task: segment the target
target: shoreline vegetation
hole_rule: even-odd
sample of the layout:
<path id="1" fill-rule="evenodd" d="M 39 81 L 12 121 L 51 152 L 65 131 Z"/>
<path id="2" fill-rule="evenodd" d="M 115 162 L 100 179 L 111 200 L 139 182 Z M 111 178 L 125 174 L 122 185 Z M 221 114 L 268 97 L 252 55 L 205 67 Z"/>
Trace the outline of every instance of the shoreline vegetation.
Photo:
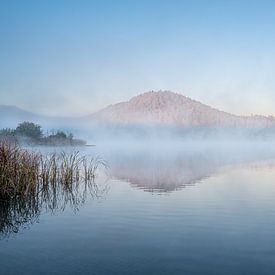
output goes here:
<path id="1" fill-rule="evenodd" d="M 35 152 L 24 149 L 18 145 L 5 142 L 0 142 L 0 200 L 2 200 L 24 196 L 26 196 L 34 192 L 38 194 L 42 191 L 48 190 L 50 192 L 54 187 L 59 186 L 68 190 L 73 190 L 74 186 L 78 185 L 82 182 L 86 183 L 94 181 L 99 166 L 106 166 L 104 162 L 98 158 L 92 158 L 80 155 L 79 152 L 66 153 L 64 152 L 45 155 L 39 152 Z"/>
<path id="2" fill-rule="evenodd" d="M 63 152 L 59 153 L 53 153 L 45 155 L 39 152 L 36 152 L 25 149 L 14 143 L 0 142 L 0 214 L 1 218 L 0 223 L 0 236 L 7 236 L 18 231 L 27 224 L 37 221 L 42 210 L 50 211 L 54 213 L 59 210 L 64 210 L 67 205 L 70 205 L 76 212 L 81 204 L 84 203 L 88 196 L 93 198 L 100 197 L 106 190 L 100 190 L 95 181 L 96 173 L 100 166 L 106 167 L 106 164 L 101 159 L 82 156 L 78 152 L 68 153 Z"/>
<path id="3" fill-rule="evenodd" d="M 44 134 L 41 125 L 30 122 L 25 121 L 19 124 L 15 129 L 7 128 L 0 130 L 0 142 L 4 141 L 16 143 L 20 143 L 31 145 L 38 145 L 61 146 L 82 146 L 86 145 L 86 141 L 79 139 L 75 139 L 72 133 L 67 133 L 61 130 L 52 130 L 50 134 Z"/>

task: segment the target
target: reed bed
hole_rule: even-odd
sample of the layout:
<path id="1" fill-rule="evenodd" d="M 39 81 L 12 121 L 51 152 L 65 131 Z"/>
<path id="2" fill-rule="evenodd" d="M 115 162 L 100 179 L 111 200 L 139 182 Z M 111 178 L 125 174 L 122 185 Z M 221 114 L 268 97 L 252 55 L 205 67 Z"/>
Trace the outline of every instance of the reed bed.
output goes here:
<path id="1" fill-rule="evenodd" d="M 55 153 L 45 156 L 38 152 L 32 152 L 24 149 L 17 145 L 4 142 L 0 142 L 0 200 L 7 198 L 12 198 L 20 196 L 26 196 L 33 193 L 37 194 L 43 191 L 44 196 L 46 196 L 57 190 L 60 186 L 68 191 L 73 192 L 74 188 L 82 182 L 88 183 L 94 180 L 96 172 L 100 165 L 106 166 L 105 164 L 100 158 L 87 158 L 86 156 L 82 156 L 77 152 L 70 153 L 68 154 L 63 152 L 59 154 Z"/>
<path id="2" fill-rule="evenodd" d="M 0 239 L 7 237 L 23 228 L 27 227 L 33 223 L 37 222 L 42 211 L 54 213 L 64 210 L 66 206 L 70 206 L 74 211 L 78 211 L 79 206 L 83 204 L 88 196 L 92 198 L 100 198 L 108 191 L 107 188 L 100 189 L 95 182 L 95 177 L 99 166 L 107 166 L 100 158 L 90 158 L 85 156 L 81 156 L 79 152 L 67 153 L 53 153 L 48 155 L 44 155 L 38 152 L 34 152 L 26 150 L 15 144 L 4 142 L 0 142 Z"/>

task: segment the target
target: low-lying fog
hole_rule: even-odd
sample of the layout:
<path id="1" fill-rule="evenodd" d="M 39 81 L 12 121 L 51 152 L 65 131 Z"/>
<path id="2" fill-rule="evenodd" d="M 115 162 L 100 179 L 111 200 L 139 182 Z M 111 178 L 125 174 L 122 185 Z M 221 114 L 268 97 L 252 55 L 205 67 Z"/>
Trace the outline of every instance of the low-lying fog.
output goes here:
<path id="1" fill-rule="evenodd" d="M 91 147 L 87 149 L 92 151 L 91 153 L 99 155 L 107 161 L 109 167 L 108 171 L 108 175 L 112 178 L 130 182 L 131 184 L 140 188 L 152 191 L 172 191 L 191 184 L 195 184 L 206 178 L 214 175 L 222 169 L 242 165 L 268 165 L 272 167 L 275 163 L 275 142 L 271 140 L 248 139 L 243 137 L 239 139 L 230 139 L 225 136 L 217 138 L 212 137 L 204 138 L 183 138 L 173 135 L 165 138 L 149 137 L 123 137 L 114 135 L 107 138 L 95 139 L 95 147 Z"/>
<path id="2" fill-rule="evenodd" d="M 272 163 L 275 158 L 275 130 L 271 128 L 238 129 L 196 128 L 190 128 L 139 126 L 128 126 L 101 124 L 77 124 L 73 123 L 59 127 L 54 125 L 55 129 L 59 129 L 72 132 L 74 137 L 86 140 L 88 145 L 96 145 L 83 147 L 79 149 L 90 155 L 99 156 L 108 163 L 108 175 L 112 178 L 127 181 L 138 187 L 150 190 L 171 191 L 190 184 L 195 184 L 205 178 L 213 175 L 224 167 L 256 163 Z M 43 126 L 44 131 L 50 131 L 53 125 Z"/>
<path id="3" fill-rule="evenodd" d="M 73 123 L 64 127 L 68 130 L 74 133 L 75 136 L 86 140 L 90 144 L 106 143 L 108 144 L 113 143 L 120 144 L 131 143 L 135 144 L 139 143 L 143 143 L 147 144 L 149 142 L 153 143 L 158 142 L 168 144 L 176 142 L 189 141 L 217 142 L 224 141 L 236 142 L 245 141 L 271 141 L 275 140 L 275 127 L 256 127 L 252 128 L 230 127 L 182 127 L 157 125 L 140 125 L 95 123 L 81 123 L 77 124 Z"/>

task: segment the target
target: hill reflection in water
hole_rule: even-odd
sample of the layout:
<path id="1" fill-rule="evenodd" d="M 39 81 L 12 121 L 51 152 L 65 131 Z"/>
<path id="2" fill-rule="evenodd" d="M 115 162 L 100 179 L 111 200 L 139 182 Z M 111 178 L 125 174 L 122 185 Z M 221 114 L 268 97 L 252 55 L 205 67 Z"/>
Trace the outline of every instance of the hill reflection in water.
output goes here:
<path id="1" fill-rule="evenodd" d="M 150 148 L 146 147 L 141 149 L 125 148 L 113 149 L 106 153 L 106 158 L 109 164 L 109 175 L 113 178 L 128 182 L 137 187 L 146 191 L 159 192 L 170 192 L 184 187 L 189 185 L 193 185 L 206 178 L 213 175 L 224 167 L 259 162 L 275 158 L 275 151 L 266 143 L 258 144 L 224 144 L 217 146 L 199 144 L 195 147 L 186 146 L 174 148 L 156 147 Z"/>
<path id="2" fill-rule="evenodd" d="M 275 159 L 275 151 L 274 147 L 267 143 L 259 144 L 224 144 L 217 146 L 217 144 L 196 144 L 196 146 L 189 144 L 183 146 L 167 147 L 157 145 L 153 146 L 126 146 L 125 144 L 120 146 L 107 146 L 92 148 L 88 148 L 87 150 L 97 151 L 108 164 L 109 168 L 107 173 L 112 178 L 127 182 L 136 187 L 145 191 L 162 193 L 175 191 L 188 186 L 196 184 L 206 178 L 214 175 L 224 168 L 228 166 L 232 167 L 243 164 L 247 164 Z M 68 188 L 64 185 L 51 185 L 50 189 L 40 189 L 25 196 L 6 199 L 0 198 L 0 239 L 6 238 L 39 221 L 40 214 L 47 213 L 55 214 L 68 208 L 78 212 L 80 206 L 84 204 L 88 198 L 100 198 L 105 195 L 111 185 L 105 186 L 99 185 L 94 182 L 84 182 L 80 184 L 73 185 L 73 188 Z"/>

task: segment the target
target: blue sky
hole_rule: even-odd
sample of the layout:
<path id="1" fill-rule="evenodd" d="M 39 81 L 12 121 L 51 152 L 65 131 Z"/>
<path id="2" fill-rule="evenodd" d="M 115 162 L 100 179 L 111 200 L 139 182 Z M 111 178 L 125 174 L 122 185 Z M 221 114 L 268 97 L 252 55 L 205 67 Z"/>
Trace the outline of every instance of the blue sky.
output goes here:
<path id="1" fill-rule="evenodd" d="M 233 1 L 195 1 L 157 0 L 122 1 L 40 0 L 28 1 L 0 0 L 0 104 L 16 105 L 35 112 L 53 115 L 78 115 L 91 112 L 111 103 L 115 103 L 149 90 L 171 90 L 188 96 L 223 110 L 239 114 L 275 114 L 275 15 L 275 1 Z"/>

